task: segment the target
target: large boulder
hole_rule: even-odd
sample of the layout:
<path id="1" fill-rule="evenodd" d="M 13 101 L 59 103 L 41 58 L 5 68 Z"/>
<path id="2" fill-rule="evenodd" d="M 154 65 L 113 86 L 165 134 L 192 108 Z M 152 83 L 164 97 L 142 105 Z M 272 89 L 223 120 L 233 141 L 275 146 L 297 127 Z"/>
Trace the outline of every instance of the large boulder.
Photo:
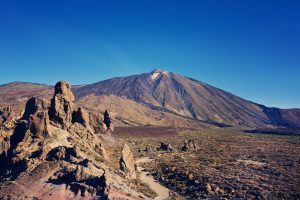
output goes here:
<path id="1" fill-rule="evenodd" d="M 90 112 L 89 115 L 89 119 L 90 125 L 93 129 L 95 133 L 103 133 L 105 132 L 105 128 L 103 126 L 103 122 L 102 115 L 98 114 L 100 113 Z"/>
<path id="2" fill-rule="evenodd" d="M 75 101 L 74 95 L 71 90 L 70 85 L 68 82 L 64 81 L 59 81 L 55 86 L 55 92 L 53 97 L 51 100 L 51 106 L 49 111 L 50 117 L 51 120 L 58 123 L 64 129 L 68 129 L 69 127 L 72 123 L 72 116 L 74 109 L 74 99 Z"/>
<path id="3" fill-rule="evenodd" d="M 196 140 L 194 139 L 190 139 L 192 140 L 184 140 L 184 144 L 181 149 L 183 151 L 188 151 L 197 150 L 198 147 L 197 146 Z"/>
<path id="4" fill-rule="evenodd" d="M 130 178 L 136 178 L 136 170 L 135 163 L 134 159 L 133 154 L 129 146 L 128 146 L 126 142 L 122 150 L 122 156 L 120 160 L 120 169 Z"/>
<path id="5" fill-rule="evenodd" d="M 174 149 L 171 144 L 163 142 L 161 142 L 159 149 L 162 150 L 167 151 L 171 151 L 169 152 L 174 151 Z"/>

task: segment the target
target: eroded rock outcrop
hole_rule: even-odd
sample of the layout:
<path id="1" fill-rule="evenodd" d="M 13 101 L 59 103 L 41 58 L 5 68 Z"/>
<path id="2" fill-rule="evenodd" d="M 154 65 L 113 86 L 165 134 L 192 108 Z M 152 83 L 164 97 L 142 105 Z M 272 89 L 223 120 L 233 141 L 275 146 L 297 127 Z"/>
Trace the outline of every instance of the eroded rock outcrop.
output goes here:
<path id="1" fill-rule="evenodd" d="M 14 116 L 14 112 L 12 110 L 10 106 L 3 106 L 5 107 L 0 107 L 0 127 L 11 128 L 13 127 L 14 119 L 13 121 Z"/>
<path id="2" fill-rule="evenodd" d="M 71 90 L 69 83 L 65 81 L 59 81 L 55 86 L 55 90 L 53 98 L 51 100 L 51 106 L 49 111 L 50 117 L 51 120 L 56 122 L 61 125 L 62 128 L 65 129 L 69 128 L 69 127 L 72 123 L 72 117 L 74 109 L 74 103 L 75 99 L 74 95 Z"/>
<path id="3" fill-rule="evenodd" d="M 41 98 L 35 97 L 33 97 L 29 99 L 26 104 L 24 113 L 22 117 L 22 119 L 27 120 L 29 119 L 30 115 L 34 114 L 39 111 L 45 110 L 49 110 L 48 109 L 50 105 L 50 102 L 48 100 Z"/>
<path id="4" fill-rule="evenodd" d="M 72 161 L 72 157 L 77 158 L 79 157 L 77 148 L 71 147 L 60 146 L 55 148 L 50 151 L 49 152 L 46 158 L 47 160 L 52 161 L 59 160 Z"/>
<path id="5" fill-rule="evenodd" d="M 5 107 L 0 107 L 0 163 L 4 163 L 7 156 L 8 151 L 10 147 L 10 136 L 11 136 L 13 132 L 12 128 L 13 128 L 15 122 L 14 119 L 14 113 L 11 108 L 10 106 L 3 106 Z M 0 167 L 1 169 L 1 165 Z"/>
<path id="6" fill-rule="evenodd" d="M 91 131 L 90 121 L 90 117 L 89 113 L 84 110 L 83 108 L 76 105 L 74 95 L 69 84 L 65 81 L 59 81 L 55 86 L 55 90 L 53 98 L 51 100 L 51 105 L 49 109 L 49 114 L 51 121 L 56 122 L 56 126 L 57 125 L 61 128 L 68 130 L 74 123 L 78 123 L 80 124 Z"/>
<path id="7" fill-rule="evenodd" d="M 174 149 L 171 144 L 163 142 L 162 141 L 159 148 L 160 150 L 169 151 L 174 151 Z"/>
<path id="8" fill-rule="evenodd" d="M 50 122 L 48 112 L 49 103 L 47 100 L 33 97 L 34 98 L 29 99 L 26 105 L 24 114 L 23 115 L 22 119 L 28 121 L 29 128 L 32 134 L 33 132 L 34 136 L 41 137 L 50 137 L 52 133 L 51 134 Z"/>
<path id="9" fill-rule="evenodd" d="M 91 112 L 89 114 L 89 120 L 90 126 L 94 131 L 96 133 L 104 133 L 105 131 L 105 129 L 102 124 L 103 124 L 102 114 L 101 116 L 99 113 Z"/>
<path id="10" fill-rule="evenodd" d="M 7 154 L 10 147 L 10 144 L 9 137 L 5 137 L 1 139 L 0 142 L 0 161 L 1 163 L 5 162 L 6 157 L 7 159 Z"/>
<path id="11" fill-rule="evenodd" d="M 184 144 L 181 149 L 183 151 L 190 151 L 197 150 L 198 147 L 195 139 L 190 139 L 192 140 L 184 140 Z"/>
<path id="12" fill-rule="evenodd" d="M 100 156 L 105 160 L 109 159 L 108 158 L 108 155 L 106 150 L 103 145 L 104 144 L 99 143 L 101 144 L 96 144 L 94 148 L 97 153 L 99 153 Z"/>
<path id="13" fill-rule="evenodd" d="M 120 169 L 130 178 L 136 178 L 136 171 L 135 162 L 132 151 L 131 150 L 127 143 L 125 143 L 123 148 L 122 151 L 122 156 L 120 160 Z"/>
<path id="14" fill-rule="evenodd" d="M 86 112 L 80 107 L 78 109 L 73 111 L 72 118 L 72 123 L 76 123 L 75 122 L 82 124 L 84 127 L 88 128 L 90 126 L 89 119 L 89 114 Z"/>

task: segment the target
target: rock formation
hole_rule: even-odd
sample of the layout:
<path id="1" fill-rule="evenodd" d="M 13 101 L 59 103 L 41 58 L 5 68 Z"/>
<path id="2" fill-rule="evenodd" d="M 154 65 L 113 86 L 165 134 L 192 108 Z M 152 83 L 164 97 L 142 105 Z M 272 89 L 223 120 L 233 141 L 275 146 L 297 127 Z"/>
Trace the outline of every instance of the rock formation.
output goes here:
<path id="1" fill-rule="evenodd" d="M 107 108 L 104 113 L 104 120 L 103 121 L 106 128 L 106 132 L 107 131 L 111 130 L 111 118 L 107 110 Z"/>
<path id="2" fill-rule="evenodd" d="M 163 142 L 161 142 L 160 147 L 159 146 L 160 150 L 169 151 L 173 151 L 174 149 L 171 144 Z"/>
<path id="3" fill-rule="evenodd" d="M 95 134 L 97 123 L 102 120 L 94 117 L 95 115 L 88 113 L 82 108 L 78 106 L 74 103 L 74 95 L 70 89 L 70 85 L 65 81 L 60 81 L 55 86 L 55 91 L 51 103 L 46 100 L 34 97 L 28 100 L 23 116 L 14 123 L 11 129 L 7 130 L 5 136 L 1 130 L 0 139 L 0 199 L 15 197 L 19 199 L 92 199 L 107 198 L 112 195 L 110 191 L 119 191 L 125 194 L 129 193 L 133 196 L 142 196 L 144 195 L 133 190 L 127 186 L 124 179 L 113 171 L 117 171 L 115 163 L 120 162 L 117 158 L 109 156 L 113 150 L 104 143 L 101 134 Z M 130 177 L 135 177 L 135 169 L 133 155 L 128 145 L 125 145 L 122 152 L 122 165 Z M 1 109 L 0 116 L 2 124 L 7 122 L 9 118 L 10 108 Z M 128 196 L 124 199 L 137 199 L 132 197 Z"/>
<path id="4" fill-rule="evenodd" d="M 101 155 L 103 159 L 107 160 L 108 158 L 107 152 L 102 144 L 96 144 L 94 150 L 95 148 L 95 151 Z"/>
<path id="5" fill-rule="evenodd" d="M 82 124 L 85 128 L 89 127 L 89 114 L 86 112 L 80 107 L 78 109 L 73 111 L 72 118 L 72 123 L 76 123 L 75 122 Z"/>
<path id="6" fill-rule="evenodd" d="M 75 100 L 74 95 L 71 90 L 69 83 L 65 81 L 59 81 L 55 86 L 55 92 L 53 97 L 51 101 L 51 105 L 49 109 L 49 116 L 52 121 L 56 122 L 57 123 L 55 124 L 64 129 L 69 129 L 72 124 L 77 123 L 81 124 L 83 126 L 91 131 L 90 124 L 90 118 L 89 113 L 88 113 L 82 108 L 77 106 L 74 102 Z"/>
<path id="7" fill-rule="evenodd" d="M 3 137 L 5 138 L 1 138 L 0 143 L 0 160 L 1 164 L 4 163 L 7 156 L 8 151 L 10 147 L 9 137 Z"/>
<path id="8" fill-rule="evenodd" d="M 33 97 L 29 99 L 26 105 L 24 114 L 23 115 L 22 119 L 28 121 L 28 125 L 30 130 L 35 136 L 40 137 L 49 137 L 51 136 L 51 132 L 49 123 L 50 123 L 48 112 L 49 103 L 47 100 Z"/>
<path id="9" fill-rule="evenodd" d="M 123 148 L 122 151 L 122 156 L 120 160 L 120 169 L 130 178 L 136 178 L 136 170 L 135 163 L 132 151 L 131 150 L 127 143 L 125 143 Z"/>
<path id="10" fill-rule="evenodd" d="M 6 128 L 11 128 L 13 125 L 13 116 L 14 114 L 10 106 L 6 106 L 4 107 L 0 107 L 0 127 L 3 126 L 8 127 Z"/>
<path id="11" fill-rule="evenodd" d="M 50 114 L 51 120 L 57 122 L 62 125 L 62 128 L 65 129 L 69 128 L 69 127 L 72 123 L 72 117 L 74 109 L 74 103 L 75 99 L 73 94 L 71 91 L 69 83 L 65 81 L 59 81 L 55 86 L 55 92 L 53 97 L 51 101 Z"/>
<path id="12" fill-rule="evenodd" d="M 12 129 L 14 127 L 15 119 L 14 113 L 11 108 L 10 106 L 3 106 L 5 107 L 0 107 L 0 161 L 1 165 L 0 166 L 0 171 L 1 169 L 3 164 L 1 163 L 4 163 L 7 157 L 7 154 L 10 147 L 10 139 L 9 139 L 13 132 Z"/>
<path id="13" fill-rule="evenodd" d="M 99 113 L 94 112 L 90 112 L 89 115 L 89 123 L 91 128 L 93 129 L 95 133 L 105 133 L 105 128 L 103 126 L 103 122 L 102 115 Z"/>
<path id="14" fill-rule="evenodd" d="M 190 140 L 184 140 L 184 144 L 182 148 L 180 149 L 183 151 L 197 150 L 197 147 L 196 140 L 192 139 Z"/>

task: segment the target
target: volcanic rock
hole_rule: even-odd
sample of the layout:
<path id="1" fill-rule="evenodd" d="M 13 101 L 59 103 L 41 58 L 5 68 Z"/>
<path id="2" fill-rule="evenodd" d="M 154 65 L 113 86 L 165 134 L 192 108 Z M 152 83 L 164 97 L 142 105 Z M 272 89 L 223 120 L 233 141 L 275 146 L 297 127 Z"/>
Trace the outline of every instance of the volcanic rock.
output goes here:
<path id="1" fill-rule="evenodd" d="M 89 114 L 84 110 L 83 110 L 80 106 L 77 110 L 73 111 L 72 118 L 72 123 L 76 123 L 75 122 L 82 124 L 84 127 L 88 128 L 89 126 Z"/>
<path id="2" fill-rule="evenodd" d="M 70 160 L 72 156 L 74 157 L 78 157 L 78 154 L 75 148 L 69 147 L 69 148 L 64 146 L 60 146 L 58 147 L 53 149 L 49 152 L 47 156 L 47 160 L 53 161 L 56 160 L 66 160 L 66 161 Z"/>
<path id="3" fill-rule="evenodd" d="M 55 92 L 53 97 L 51 100 L 51 106 L 49 111 L 50 117 L 51 120 L 59 123 L 63 129 L 67 129 L 72 123 L 72 117 L 74 109 L 74 103 L 75 99 L 70 87 L 69 83 L 65 81 L 59 81 L 55 86 Z"/>
<path id="4" fill-rule="evenodd" d="M 163 142 L 161 142 L 160 147 L 161 150 L 168 151 L 173 151 L 174 149 L 171 145 L 171 144 Z"/>
<path id="5" fill-rule="evenodd" d="M 73 173 L 74 179 L 74 181 L 78 182 L 89 179 L 90 175 L 86 169 L 85 167 L 81 166 L 78 165 Z"/>
<path id="6" fill-rule="evenodd" d="M 269 108 L 259 104 L 249 101 L 243 99 L 230 93 L 194 79 L 171 72 L 156 69 L 150 72 L 131 76 L 114 78 L 83 86 L 75 89 L 75 94 L 81 99 L 92 96 L 113 95 L 120 97 L 124 97 L 146 106 L 152 109 L 159 110 L 163 109 L 184 117 L 197 120 L 197 124 L 201 121 L 206 121 L 214 125 L 221 126 L 235 126 L 244 125 L 252 127 L 259 127 L 268 124 L 283 126 L 300 127 L 300 109 L 287 109 Z M 178 125 L 186 120 L 182 118 L 171 125 Z M 136 113 L 141 108 L 138 108 L 133 117 L 135 120 L 141 116 Z M 130 108 L 126 110 L 128 116 L 134 108 Z M 97 105 L 99 101 L 94 101 L 92 107 Z M 116 110 L 120 105 L 116 104 Z M 189 123 L 184 126 L 189 126 Z"/>
<path id="7" fill-rule="evenodd" d="M 22 119 L 28 121 L 30 131 L 36 136 L 39 137 L 49 137 L 51 136 L 50 123 L 48 112 L 49 103 L 47 100 L 33 97 L 29 99 L 26 105 L 24 114 L 23 115 Z"/>
<path id="8" fill-rule="evenodd" d="M 184 140 L 184 144 L 182 148 L 180 149 L 183 151 L 197 150 L 197 145 L 195 140 L 193 139 L 191 140 Z"/>
<path id="9" fill-rule="evenodd" d="M 206 189 L 207 193 L 210 193 L 212 190 L 212 188 L 210 184 L 206 184 Z"/>
<path id="10" fill-rule="evenodd" d="M 127 174 L 129 178 L 136 178 L 136 172 L 135 163 L 134 159 L 133 154 L 129 146 L 128 146 L 126 142 L 122 150 L 122 156 L 120 160 L 120 169 Z"/>
<path id="11" fill-rule="evenodd" d="M 0 163 L 4 162 L 5 158 L 6 159 L 8 151 L 10 147 L 10 136 L 11 136 L 13 132 L 12 128 L 14 127 L 15 120 L 14 122 L 14 114 L 10 106 L 5 106 L 7 107 L 0 107 Z"/>
<path id="12" fill-rule="evenodd" d="M 102 155 L 102 158 L 106 160 L 107 158 L 108 160 L 108 156 L 106 151 L 102 144 L 100 143 L 101 144 L 96 144 L 94 149 L 95 149 L 96 152 L 100 154 L 101 157 Z"/>
<path id="13" fill-rule="evenodd" d="M 105 131 L 105 129 L 103 127 L 103 122 L 102 115 L 98 114 L 100 113 L 90 112 L 89 115 L 89 120 L 90 126 L 94 131 L 96 133 L 104 133 Z"/>
<path id="14" fill-rule="evenodd" d="M 39 111 L 46 110 L 49 108 L 50 104 L 48 100 L 41 98 L 33 97 L 29 99 L 26 104 L 24 113 L 22 117 L 23 120 L 28 120 L 30 117 L 30 115 L 34 114 Z"/>
<path id="15" fill-rule="evenodd" d="M 10 138 L 6 137 L 2 139 L 1 138 L 0 145 L 0 157 L 7 158 L 5 157 L 7 157 L 7 153 L 10 147 L 10 144 L 9 139 Z M 1 158 L 0 159 L 1 162 Z"/>
<path id="16" fill-rule="evenodd" d="M 0 128 L 0 199 L 27 199 L 33 197 L 37 199 L 83 199 L 101 199 L 106 197 L 107 187 L 117 188 L 117 192 L 128 194 L 135 197 L 127 199 L 133 199 L 144 195 L 128 187 L 125 179 L 116 172 L 119 167 L 115 165 L 119 162 L 122 168 L 129 178 L 135 178 L 136 174 L 133 154 L 128 145 L 125 143 L 122 153 L 122 157 L 119 161 L 114 155 L 108 159 L 108 153 L 114 152 L 115 143 L 110 141 L 109 145 L 104 146 L 104 142 L 107 138 L 95 134 L 95 129 L 101 118 L 93 118 L 95 115 L 88 113 L 74 103 L 74 96 L 70 89 L 70 85 L 66 81 L 61 81 L 55 85 L 55 93 L 52 99 L 51 104 L 46 100 L 34 97 L 28 100 L 23 116 L 15 121 L 10 132 L 4 132 Z M 10 108 L 2 109 L 1 116 L 1 123 L 6 122 L 10 112 Z"/>
<path id="17" fill-rule="evenodd" d="M 0 107 L 0 127 L 3 126 L 5 126 L 7 128 L 12 128 L 13 126 L 13 118 L 14 114 L 10 106 L 3 106 L 5 107 Z"/>

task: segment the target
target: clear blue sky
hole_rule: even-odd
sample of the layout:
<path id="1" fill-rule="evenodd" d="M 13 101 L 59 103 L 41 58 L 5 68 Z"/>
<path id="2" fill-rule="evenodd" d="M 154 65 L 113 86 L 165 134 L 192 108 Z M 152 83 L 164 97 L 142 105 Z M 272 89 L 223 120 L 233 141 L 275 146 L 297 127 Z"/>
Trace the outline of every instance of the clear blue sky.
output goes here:
<path id="1" fill-rule="evenodd" d="M 25 81 L 52 84 L 61 79 L 69 80 L 72 84 L 90 83 L 113 77 L 147 72 L 157 67 L 182 74 L 202 81 L 230 92 L 247 99 L 270 106 L 274 106 L 286 108 L 300 107 L 300 1 L 281 0 L 207 0 L 203 1 L 149 0 L 124 1 L 58 0 L 0 0 L 0 71 L 1 75 L 0 84 L 15 81 Z"/>

